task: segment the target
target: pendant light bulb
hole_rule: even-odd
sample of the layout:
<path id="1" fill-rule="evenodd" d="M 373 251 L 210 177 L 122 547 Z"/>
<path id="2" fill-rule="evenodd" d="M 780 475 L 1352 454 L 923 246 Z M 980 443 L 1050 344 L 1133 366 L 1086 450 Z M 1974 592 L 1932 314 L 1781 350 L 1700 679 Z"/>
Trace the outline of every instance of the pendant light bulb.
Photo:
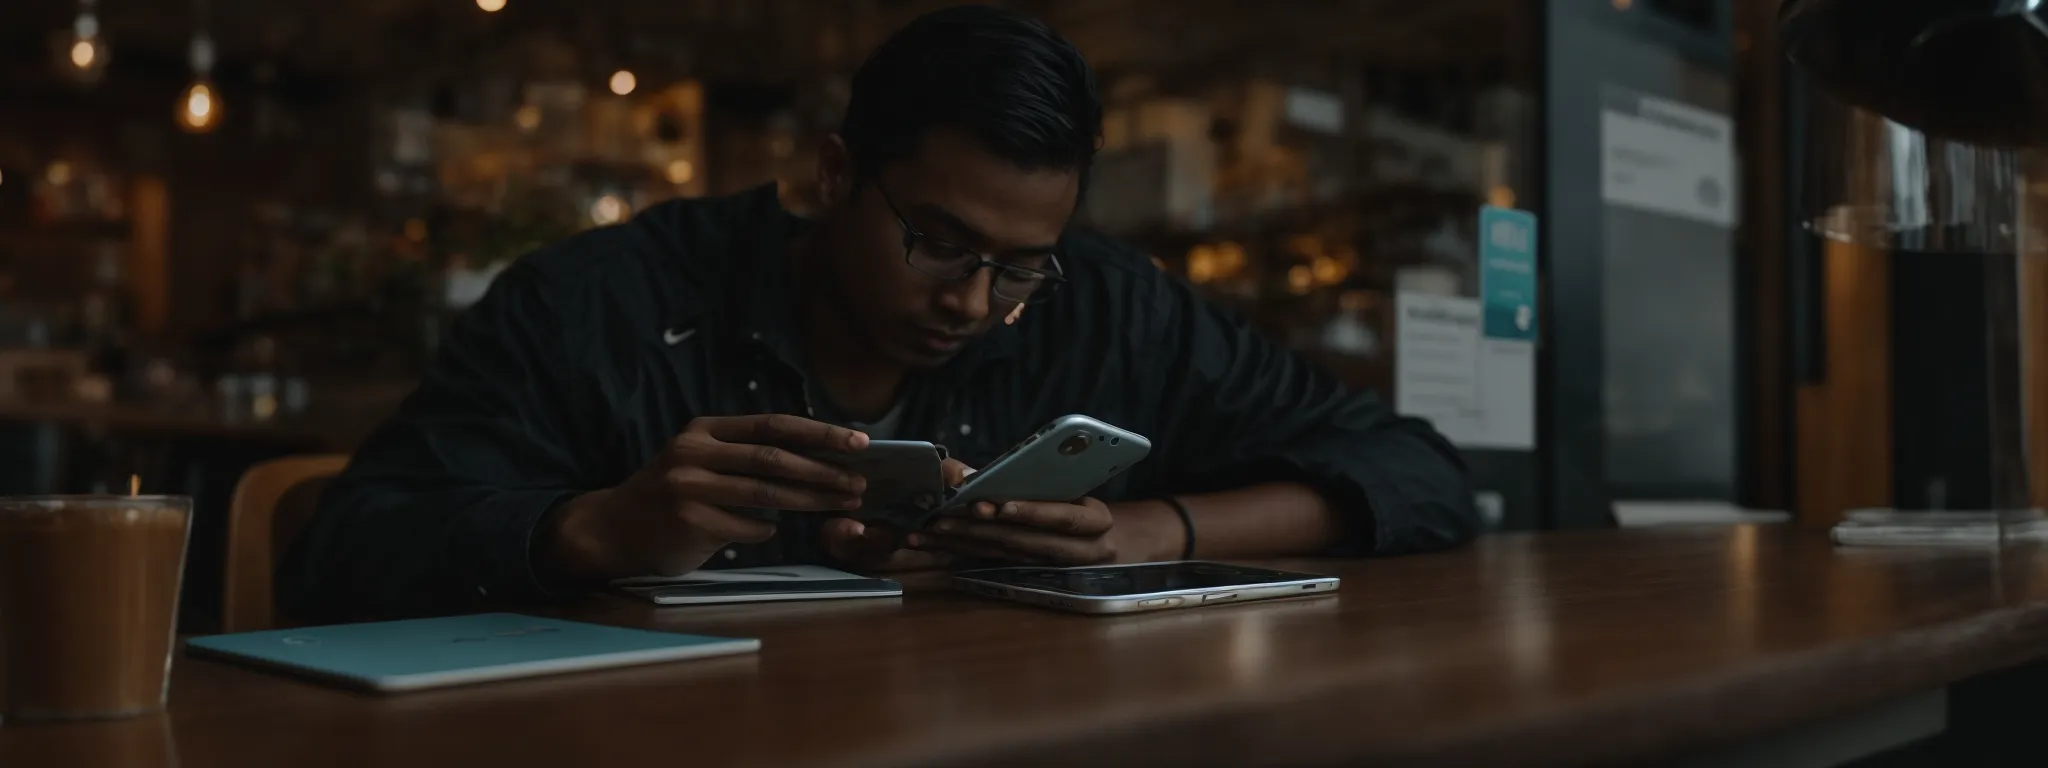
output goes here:
<path id="1" fill-rule="evenodd" d="M 194 38 L 191 51 L 191 61 L 194 72 L 194 80 L 180 95 L 174 109 L 174 116 L 178 125 L 188 132 L 199 134 L 207 133 L 217 127 L 221 119 L 222 107 L 217 89 L 211 84 L 209 76 L 214 59 L 213 41 L 202 33 Z"/>
<path id="2" fill-rule="evenodd" d="M 60 53 L 60 66 L 72 80 L 89 84 L 98 81 L 104 72 L 109 58 L 106 43 L 100 35 L 100 26 L 93 9 L 93 3 L 89 1 L 81 4 L 79 15 L 75 18 L 68 41 Z"/>

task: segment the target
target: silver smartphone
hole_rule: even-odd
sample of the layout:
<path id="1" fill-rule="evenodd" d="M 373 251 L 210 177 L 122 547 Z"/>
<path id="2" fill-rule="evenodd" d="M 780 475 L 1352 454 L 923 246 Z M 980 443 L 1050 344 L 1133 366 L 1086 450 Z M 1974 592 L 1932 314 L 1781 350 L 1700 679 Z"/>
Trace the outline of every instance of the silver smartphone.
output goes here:
<path id="1" fill-rule="evenodd" d="M 1181 561 L 1124 565 L 1063 568 L 1015 567 L 969 570 L 953 574 L 955 587 L 977 594 L 1085 614 L 1115 614 L 1194 607 L 1322 594 L 1338 590 L 1339 578 L 1200 561 Z"/>
<path id="2" fill-rule="evenodd" d="M 884 522 L 907 530 L 920 527 L 946 502 L 949 490 L 944 475 L 943 462 L 947 455 L 943 447 L 925 441 L 871 440 L 865 450 L 852 453 L 823 453 L 813 455 L 821 461 L 844 467 L 863 476 L 867 483 L 860 509 L 850 516 L 866 522 Z"/>
<path id="3" fill-rule="evenodd" d="M 1149 440 L 1138 434 L 1084 415 L 1068 415 L 1051 422 L 969 477 L 943 506 L 950 511 L 964 510 L 978 501 L 1070 501 L 1084 496 L 1146 457 L 1150 448 Z"/>
<path id="4" fill-rule="evenodd" d="M 908 530 L 920 527 L 945 504 L 949 490 L 945 481 L 943 463 L 946 456 L 944 447 L 922 441 L 871 440 L 865 450 L 857 452 L 812 452 L 804 454 L 821 462 L 845 468 L 862 475 L 867 482 L 860 509 L 848 516 L 864 521 L 888 523 Z M 730 511 L 745 517 L 770 522 L 781 522 L 780 511 L 745 507 L 731 507 Z"/>

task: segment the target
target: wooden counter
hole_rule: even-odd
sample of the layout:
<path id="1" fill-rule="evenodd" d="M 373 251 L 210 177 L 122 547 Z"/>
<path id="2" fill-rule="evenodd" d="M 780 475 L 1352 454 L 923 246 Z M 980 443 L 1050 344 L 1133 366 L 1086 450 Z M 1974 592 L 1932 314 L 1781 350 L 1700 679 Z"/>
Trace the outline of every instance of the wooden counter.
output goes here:
<path id="1" fill-rule="evenodd" d="M 325 385 L 314 408 L 304 414 L 267 419 L 228 416 L 215 405 L 200 403 L 85 402 L 72 400 L 30 401 L 0 396 L 0 422 L 52 424 L 86 432 L 161 439 L 223 440 L 309 452 L 345 452 L 352 449 L 390 414 L 415 384 L 410 381 L 379 381 L 341 385 Z"/>
<path id="2" fill-rule="evenodd" d="M 132 436 L 226 439 L 298 447 L 323 447 L 338 440 L 303 420 L 226 419 L 214 409 L 190 407 L 181 408 L 121 402 L 97 403 L 70 401 L 34 402 L 0 399 L 0 422 L 45 423 L 86 430 Z"/>
<path id="3" fill-rule="evenodd" d="M 1378 561 L 1270 563 L 1342 575 L 1343 589 L 1333 597 L 1118 617 L 1080 617 L 930 590 L 893 600 L 659 609 L 601 596 L 555 613 L 604 623 L 763 638 L 760 655 L 393 696 L 363 695 L 193 657 L 177 660 L 169 718 L 104 725 L 12 726 L 0 730 L 0 765 L 144 764 L 133 750 L 174 750 L 180 766 L 715 765 L 801 766 L 1396 763 L 1542 765 L 1637 759 L 1715 747 L 2048 655 L 2048 557 L 2039 552 L 1834 550 L 1822 535 L 1781 526 L 1496 536 L 1457 552 Z"/>

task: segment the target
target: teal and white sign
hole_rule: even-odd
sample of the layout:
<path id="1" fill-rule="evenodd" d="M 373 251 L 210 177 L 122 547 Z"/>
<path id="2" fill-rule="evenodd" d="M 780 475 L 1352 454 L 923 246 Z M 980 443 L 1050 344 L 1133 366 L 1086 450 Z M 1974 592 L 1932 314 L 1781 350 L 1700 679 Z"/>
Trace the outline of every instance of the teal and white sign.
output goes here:
<path id="1" fill-rule="evenodd" d="M 1536 446 L 1535 371 L 1537 330 L 1536 217 L 1525 211 L 1485 207 L 1479 213 L 1480 296 L 1476 297 L 1408 290 L 1396 294 L 1395 393 L 1398 413 L 1428 419 L 1445 436 L 1464 449 L 1531 450 Z"/>
<path id="2" fill-rule="evenodd" d="M 1537 218 L 1530 212 L 1486 206 L 1480 210 L 1479 229 L 1480 288 L 1484 321 L 1483 333 L 1486 338 L 1534 341 L 1537 337 L 1537 277 L 1536 262 Z"/>

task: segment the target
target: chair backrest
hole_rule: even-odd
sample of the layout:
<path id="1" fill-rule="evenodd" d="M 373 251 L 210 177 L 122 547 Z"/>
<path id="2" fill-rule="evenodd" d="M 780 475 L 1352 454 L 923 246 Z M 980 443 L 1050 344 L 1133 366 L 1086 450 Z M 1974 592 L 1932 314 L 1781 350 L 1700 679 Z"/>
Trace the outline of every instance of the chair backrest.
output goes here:
<path id="1" fill-rule="evenodd" d="M 279 458 L 251 466 L 238 481 L 229 508 L 222 617 L 223 631 L 236 632 L 269 629 L 278 625 L 273 590 L 275 566 L 315 514 L 319 497 L 327 485 L 347 465 L 347 455 L 314 455 Z"/>

